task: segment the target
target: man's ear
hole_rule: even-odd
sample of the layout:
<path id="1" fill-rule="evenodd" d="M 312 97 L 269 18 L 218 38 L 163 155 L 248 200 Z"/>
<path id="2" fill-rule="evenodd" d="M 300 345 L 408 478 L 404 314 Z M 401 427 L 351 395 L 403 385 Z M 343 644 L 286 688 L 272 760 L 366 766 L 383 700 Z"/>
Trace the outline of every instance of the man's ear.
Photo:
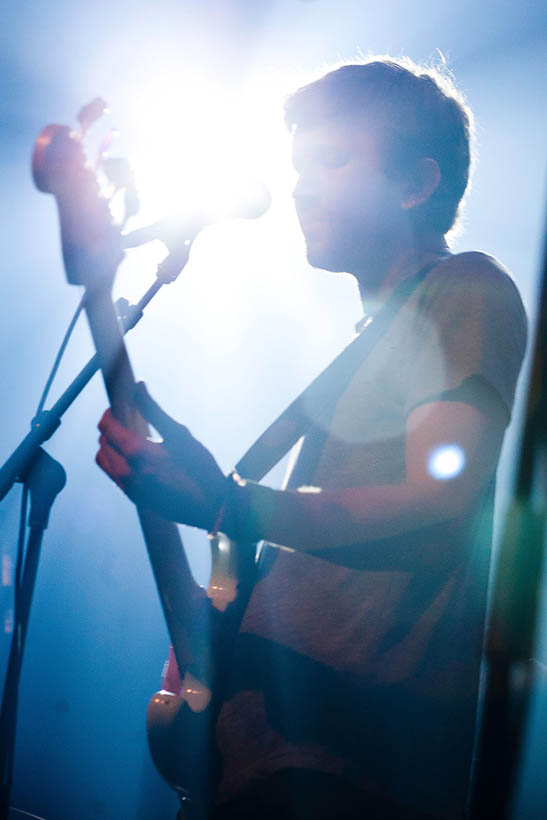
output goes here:
<path id="1" fill-rule="evenodd" d="M 404 210 L 409 210 L 427 201 L 439 185 L 441 178 L 441 172 L 438 164 L 434 158 L 424 157 L 416 165 L 411 174 L 409 174 L 407 183 L 404 187 L 401 201 L 401 205 Z"/>

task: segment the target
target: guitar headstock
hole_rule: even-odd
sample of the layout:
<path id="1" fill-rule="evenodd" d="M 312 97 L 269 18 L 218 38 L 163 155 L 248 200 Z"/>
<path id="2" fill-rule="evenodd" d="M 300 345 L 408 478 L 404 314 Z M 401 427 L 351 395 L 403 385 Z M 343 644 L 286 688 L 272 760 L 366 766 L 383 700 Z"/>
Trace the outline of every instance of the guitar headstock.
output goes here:
<path id="1" fill-rule="evenodd" d="M 103 196 L 93 167 L 88 163 L 82 142 L 82 137 L 66 126 L 49 124 L 41 133 L 35 143 L 32 161 L 32 171 L 35 184 L 40 191 L 53 194 L 56 199 L 59 214 L 64 265 L 69 282 L 90 288 L 110 286 L 118 266 L 123 258 L 122 242 L 119 228 L 114 225 L 111 214 L 109 200 Z"/>

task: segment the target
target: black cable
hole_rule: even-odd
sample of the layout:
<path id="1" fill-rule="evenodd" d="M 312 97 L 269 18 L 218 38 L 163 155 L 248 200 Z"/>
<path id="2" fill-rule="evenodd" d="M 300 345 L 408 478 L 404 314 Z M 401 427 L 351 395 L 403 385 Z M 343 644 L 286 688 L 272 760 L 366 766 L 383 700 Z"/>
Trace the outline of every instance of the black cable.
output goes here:
<path id="1" fill-rule="evenodd" d="M 42 411 L 50 389 L 58 369 L 69 340 L 80 314 L 84 306 L 85 298 L 85 293 L 84 293 L 70 322 L 64 337 L 47 380 L 39 402 L 36 414 L 37 415 Z"/>
<path id="2" fill-rule="evenodd" d="M 17 610 L 17 595 L 19 590 L 23 575 L 24 536 L 27 515 L 29 491 L 27 487 L 23 486 L 20 511 L 17 550 L 17 561 L 14 582 L 14 615 Z"/>
<path id="3" fill-rule="evenodd" d="M 17 543 L 17 552 L 14 588 L 14 622 L 18 623 L 18 597 L 24 569 L 24 541 L 26 521 L 26 516 L 28 505 L 28 488 L 23 487 L 21 502 Z M 42 392 L 35 415 L 39 414 L 43 409 L 50 389 L 75 326 L 84 306 L 85 298 L 84 293 L 69 324 Z"/>
<path id="4" fill-rule="evenodd" d="M 29 490 L 26 484 L 26 477 L 22 475 L 23 483 L 18 530 L 16 566 L 14 578 L 13 613 L 14 630 L 12 636 L 12 644 L 10 652 L 10 668 L 13 663 L 16 669 L 15 673 L 17 677 L 20 673 L 24 643 L 24 635 L 20 632 L 26 633 L 26 624 L 21 624 L 21 611 L 24 607 L 25 602 L 21 600 L 23 589 L 23 580 L 27 573 L 27 562 L 29 551 L 29 546 L 25 551 L 25 535 L 28 506 Z M 79 303 L 66 331 L 41 395 L 36 412 L 36 416 L 42 412 L 52 384 L 57 373 L 63 356 L 75 326 L 84 306 L 85 293 Z M 4 797 L 10 793 L 14 761 L 14 732 L 9 726 L 5 726 L 6 734 L 12 736 L 12 746 L 4 751 L 6 756 L 2 761 L 2 771 L 0 775 L 2 782 L 2 802 L 4 802 Z M 10 722 L 16 723 L 17 702 L 13 706 L 13 713 L 9 718 Z M 6 680 L 4 688 L 2 704 L 6 696 L 7 684 Z M 0 809 L 2 813 L 8 810 L 7 806 L 1 805 Z"/>

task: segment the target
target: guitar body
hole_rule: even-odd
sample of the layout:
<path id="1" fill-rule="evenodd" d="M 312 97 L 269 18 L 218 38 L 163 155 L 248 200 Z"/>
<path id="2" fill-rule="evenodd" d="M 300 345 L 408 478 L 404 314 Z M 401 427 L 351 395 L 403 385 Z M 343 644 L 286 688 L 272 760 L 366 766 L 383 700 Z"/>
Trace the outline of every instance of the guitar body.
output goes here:
<path id="1" fill-rule="evenodd" d="M 209 588 L 205 591 L 195 583 L 184 553 L 177 526 L 161 518 L 147 508 L 136 507 L 178 667 L 183 677 L 180 693 L 159 692 L 152 699 L 148 709 L 147 726 L 152 757 L 161 775 L 175 790 L 192 820 L 205 820 L 210 812 L 210 804 L 219 769 L 219 761 L 214 742 L 215 723 L 222 703 L 222 688 L 227 675 L 231 648 L 254 581 L 255 545 L 233 545 L 221 533 L 211 541 L 213 566 Z M 126 427 L 143 436 L 149 435 L 148 427 L 133 405 L 135 380 L 111 296 L 111 288 L 117 268 L 123 257 L 120 231 L 112 225 L 108 201 L 100 196 L 95 173 L 87 164 L 80 137 L 65 126 L 51 125 L 44 129 L 37 140 L 33 156 L 33 177 L 40 191 L 55 194 L 59 215 L 64 263 L 69 283 L 86 287 L 85 308 L 113 413 Z"/>
<path id="2" fill-rule="evenodd" d="M 219 772 L 220 762 L 214 741 L 214 727 L 217 715 L 212 703 L 202 710 L 194 713 L 185 697 L 164 691 L 159 691 L 150 700 L 147 711 L 147 733 L 150 752 L 155 766 L 168 785 L 176 791 L 185 809 L 184 820 L 205 820 L 210 814 L 212 797 Z"/>
<path id="3" fill-rule="evenodd" d="M 155 765 L 162 776 L 186 804 L 190 820 L 205 820 L 210 813 L 211 801 L 220 772 L 220 760 L 215 739 L 215 728 L 230 667 L 233 644 L 254 583 L 256 544 L 236 544 L 221 533 L 211 539 L 212 569 L 206 594 L 208 603 L 202 612 L 202 622 L 195 624 L 193 651 L 196 661 L 185 669 L 177 692 L 161 690 L 150 699 L 147 712 L 147 732 L 150 751 Z"/>

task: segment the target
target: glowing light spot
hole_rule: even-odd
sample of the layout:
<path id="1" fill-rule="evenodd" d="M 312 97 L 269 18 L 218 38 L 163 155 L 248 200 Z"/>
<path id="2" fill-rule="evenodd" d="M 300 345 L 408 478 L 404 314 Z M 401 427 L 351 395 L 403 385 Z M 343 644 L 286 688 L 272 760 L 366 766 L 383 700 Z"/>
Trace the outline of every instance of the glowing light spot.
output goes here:
<path id="1" fill-rule="evenodd" d="M 454 478 L 462 472 L 465 466 L 465 454 L 460 446 L 453 444 L 447 444 L 435 448 L 429 457 L 428 466 L 429 473 L 437 480 L 446 480 Z"/>
<path id="2" fill-rule="evenodd" d="M 288 80 L 266 91 L 250 87 L 245 91 L 234 92 L 223 83 L 221 77 L 214 80 L 187 75 L 179 64 L 169 69 L 166 64 L 161 72 L 142 83 L 134 114 L 135 130 L 138 136 L 130 150 L 131 161 L 140 193 L 142 222 L 163 217 L 182 218 L 198 213 L 220 218 L 259 213 L 266 210 L 268 204 L 261 201 L 264 195 L 257 183 L 264 181 L 271 187 L 271 181 L 279 179 L 279 163 L 283 160 L 284 176 L 293 175 L 290 164 L 283 155 L 283 147 L 290 147 L 290 137 L 281 117 L 282 101 L 287 92 Z M 274 111 L 277 128 L 271 126 Z"/>
<path id="3" fill-rule="evenodd" d="M 122 142 L 118 150 L 130 158 L 141 202 L 140 214 L 130 220 L 125 229 L 127 233 L 166 218 L 185 227 L 197 220 L 212 223 L 196 237 L 184 286 L 184 305 L 200 307 L 183 313 L 184 331 L 203 354 L 229 358 L 240 349 L 254 304 L 260 301 L 259 277 L 273 272 L 276 284 L 265 296 L 272 304 L 272 315 L 276 311 L 296 320 L 308 313 L 305 283 L 295 285 L 294 264 L 290 264 L 295 245 L 303 257 L 302 244 L 291 195 L 296 176 L 290 160 L 291 136 L 283 121 L 283 104 L 288 92 L 301 85 L 297 77 L 270 72 L 235 88 L 224 77 L 197 73 L 183 61 L 167 52 L 153 67 L 143 67 L 143 78 L 132 78 L 132 87 L 139 88 L 139 94 L 128 94 L 123 83 L 118 96 L 126 108 L 115 107 L 117 124 L 121 126 Z M 116 292 L 137 301 L 166 252 L 162 241 L 129 250 L 116 281 Z M 162 301 L 171 317 L 180 306 L 175 297 Z M 272 197 L 271 207 L 263 220 L 257 218 L 267 210 L 270 190 Z M 291 298 L 287 298 L 284 279 L 291 289 Z M 279 236 L 289 237 L 280 243 Z M 181 322 L 180 308 L 176 320 Z"/>
<path id="4" fill-rule="evenodd" d="M 2 581 L 1 579 L 2 586 L 11 586 L 13 577 L 13 564 L 12 560 L 10 556 L 4 554 L 2 557 Z"/>

